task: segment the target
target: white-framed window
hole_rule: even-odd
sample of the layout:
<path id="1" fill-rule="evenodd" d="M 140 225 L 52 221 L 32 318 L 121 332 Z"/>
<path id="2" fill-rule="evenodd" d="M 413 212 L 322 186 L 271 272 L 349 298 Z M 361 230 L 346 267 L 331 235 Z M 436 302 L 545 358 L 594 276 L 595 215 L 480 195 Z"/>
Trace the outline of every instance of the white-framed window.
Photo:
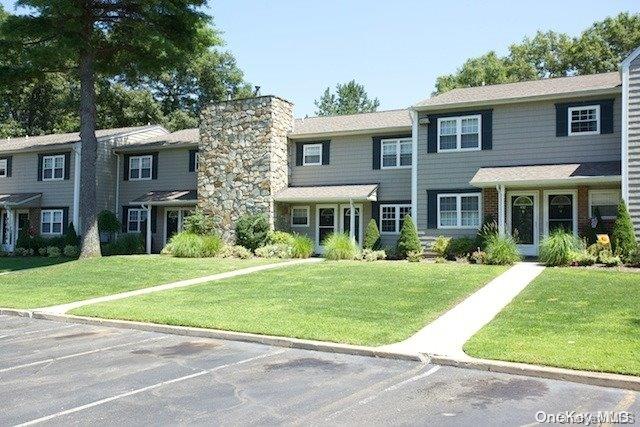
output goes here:
<path id="1" fill-rule="evenodd" d="M 7 177 L 8 175 L 8 160 L 6 159 L 0 159 L 0 178 Z"/>
<path id="2" fill-rule="evenodd" d="M 127 221 L 127 233 L 141 233 L 144 228 L 144 223 L 147 218 L 147 210 L 140 208 L 133 208 L 128 210 Z"/>
<path id="3" fill-rule="evenodd" d="M 596 218 L 596 211 L 599 211 L 601 219 L 615 219 L 617 216 L 617 212 L 618 206 L 621 200 L 621 191 L 616 189 L 601 189 L 596 190 L 589 190 L 589 212 L 590 218 Z"/>
<path id="4" fill-rule="evenodd" d="M 463 193 L 459 194 L 439 194 L 437 199 L 438 203 L 437 209 L 438 215 L 438 228 L 476 229 L 480 227 L 481 209 L 481 201 L 479 193 Z"/>
<path id="5" fill-rule="evenodd" d="M 411 205 L 409 204 L 396 205 L 386 204 L 380 204 L 380 230 L 381 234 L 395 234 L 399 233 L 401 228 L 404 217 L 411 214 Z"/>
<path id="6" fill-rule="evenodd" d="M 303 163 L 302 161 L 303 166 L 318 165 L 322 165 L 322 144 L 304 144 L 303 147 Z"/>
<path id="7" fill-rule="evenodd" d="M 41 211 L 41 225 L 40 229 L 42 234 L 47 235 L 63 235 L 63 210 L 59 209 L 46 209 Z"/>
<path id="8" fill-rule="evenodd" d="M 569 107 L 568 110 L 568 135 L 583 135 L 600 134 L 600 105 L 589 105 L 591 106 Z"/>
<path id="9" fill-rule="evenodd" d="M 469 151 L 481 150 L 481 115 L 466 116 L 438 118 L 437 122 L 438 148 L 438 152 Z"/>
<path id="10" fill-rule="evenodd" d="M 293 206 L 291 210 L 291 227 L 307 227 L 309 224 L 309 206 Z"/>
<path id="11" fill-rule="evenodd" d="M 65 155 L 50 155 L 48 156 L 42 156 L 42 180 L 45 181 L 64 180 L 65 159 Z"/>
<path id="12" fill-rule="evenodd" d="M 381 165 L 382 169 L 399 168 L 409 168 L 412 164 L 412 138 L 402 138 L 400 139 L 385 139 L 381 140 Z"/>
<path id="13" fill-rule="evenodd" d="M 133 156 L 129 158 L 129 180 L 135 181 L 136 180 L 150 180 L 152 177 L 152 173 L 153 155 L 144 155 L 142 156 Z"/>

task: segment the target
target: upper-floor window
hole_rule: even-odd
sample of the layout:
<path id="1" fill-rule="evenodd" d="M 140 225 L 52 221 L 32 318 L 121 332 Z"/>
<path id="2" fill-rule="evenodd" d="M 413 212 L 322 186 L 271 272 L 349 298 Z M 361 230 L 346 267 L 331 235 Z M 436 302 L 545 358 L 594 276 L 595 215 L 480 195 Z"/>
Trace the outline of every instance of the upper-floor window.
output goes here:
<path id="1" fill-rule="evenodd" d="M 477 193 L 464 193 L 460 194 L 438 194 L 438 228 L 480 228 L 480 195 Z"/>
<path id="2" fill-rule="evenodd" d="M 42 156 L 42 181 L 59 180 L 64 180 L 65 159 L 65 155 L 51 155 L 47 156 Z"/>
<path id="3" fill-rule="evenodd" d="M 152 176 L 152 169 L 153 155 L 144 155 L 142 156 L 133 156 L 129 158 L 129 180 L 150 180 Z"/>
<path id="4" fill-rule="evenodd" d="M 438 118 L 437 122 L 438 132 L 438 152 L 465 151 L 481 150 L 481 115 L 466 116 Z"/>
<path id="5" fill-rule="evenodd" d="M 63 235 L 63 211 L 59 209 L 50 209 L 48 210 L 41 210 L 41 234 L 50 235 Z"/>
<path id="6" fill-rule="evenodd" d="M 380 230 L 382 234 L 395 234 L 399 233 L 401 228 L 404 217 L 411 214 L 411 205 L 380 205 Z"/>
<path id="7" fill-rule="evenodd" d="M 412 163 L 412 138 L 403 138 L 401 139 L 383 139 L 381 142 L 382 149 L 381 150 L 381 164 L 383 169 L 388 168 L 399 168 L 410 167 Z"/>
<path id="8" fill-rule="evenodd" d="M 147 218 L 147 209 L 136 208 L 128 210 L 127 227 L 127 233 L 141 233 L 144 228 L 144 224 Z"/>
<path id="9" fill-rule="evenodd" d="M 568 135 L 581 135 L 600 134 L 600 105 L 589 105 L 591 106 L 569 107 L 568 110 L 568 120 L 569 124 Z"/>
<path id="10" fill-rule="evenodd" d="M 8 175 L 8 160 L 6 159 L 0 159 L 0 178 L 3 177 L 7 177 Z"/>
<path id="11" fill-rule="evenodd" d="M 302 161 L 303 166 L 314 165 L 322 165 L 322 144 L 305 144 L 303 147 L 303 163 Z"/>

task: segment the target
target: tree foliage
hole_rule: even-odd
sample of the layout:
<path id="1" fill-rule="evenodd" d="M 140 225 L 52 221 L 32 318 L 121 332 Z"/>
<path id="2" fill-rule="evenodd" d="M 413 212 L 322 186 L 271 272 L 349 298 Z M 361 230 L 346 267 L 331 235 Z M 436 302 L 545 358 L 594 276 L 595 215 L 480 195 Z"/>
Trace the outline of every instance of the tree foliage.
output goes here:
<path id="1" fill-rule="evenodd" d="M 370 99 L 363 85 L 359 84 L 354 80 L 344 84 L 337 84 L 334 94 L 328 86 L 320 98 L 314 101 L 317 108 L 316 115 L 322 116 L 342 115 L 376 111 L 380 104 L 378 98 Z"/>

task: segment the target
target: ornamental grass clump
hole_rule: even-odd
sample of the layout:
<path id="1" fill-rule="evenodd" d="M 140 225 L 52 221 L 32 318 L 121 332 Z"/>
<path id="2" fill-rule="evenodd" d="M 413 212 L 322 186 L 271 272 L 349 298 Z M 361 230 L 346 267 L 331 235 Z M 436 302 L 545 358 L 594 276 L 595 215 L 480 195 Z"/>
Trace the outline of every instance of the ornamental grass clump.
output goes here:
<path id="1" fill-rule="evenodd" d="M 204 249 L 202 236 L 196 234 L 191 232 L 181 232 L 172 236 L 164 251 L 165 252 L 179 258 L 198 258 L 203 257 Z"/>
<path id="2" fill-rule="evenodd" d="M 340 233 L 333 233 L 326 237 L 323 243 L 324 249 L 324 258 L 331 260 L 351 260 L 356 259 L 358 252 L 358 248 L 348 235 Z"/>
<path id="3" fill-rule="evenodd" d="M 570 264 L 575 257 L 575 253 L 584 251 L 582 242 L 572 234 L 560 229 L 554 231 L 548 236 L 543 239 L 540 245 L 539 252 L 539 261 L 548 266 L 565 266 Z"/>
<path id="4" fill-rule="evenodd" d="M 308 237 L 303 235 L 293 234 L 293 241 L 291 245 L 291 256 L 294 258 L 309 258 L 313 254 L 314 250 L 314 242 Z"/>
<path id="5" fill-rule="evenodd" d="M 517 248 L 515 240 L 510 235 L 503 236 L 493 235 L 488 238 L 486 242 L 486 252 L 485 259 L 487 264 L 498 265 L 511 265 L 521 260 L 521 256 Z"/>

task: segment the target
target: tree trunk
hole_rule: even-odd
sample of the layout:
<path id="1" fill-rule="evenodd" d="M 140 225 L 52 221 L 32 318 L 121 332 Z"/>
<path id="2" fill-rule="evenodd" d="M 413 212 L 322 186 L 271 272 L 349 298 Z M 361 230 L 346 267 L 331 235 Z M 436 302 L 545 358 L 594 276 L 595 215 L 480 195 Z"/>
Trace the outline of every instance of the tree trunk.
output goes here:
<path id="1" fill-rule="evenodd" d="M 82 236 L 81 240 L 82 244 L 80 258 L 101 257 L 101 251 L 97 220 L 97 197 L 96 164 L 98 145 L 96 135 L 95 77 L 94 72 L 94 55 L 90 52 L 83 52 L 80 59 L 80 73 L 81 91 L 80 112 L 81 132 L 80 130 L 81 146 L 80 207 L 80 216 Z"/>

